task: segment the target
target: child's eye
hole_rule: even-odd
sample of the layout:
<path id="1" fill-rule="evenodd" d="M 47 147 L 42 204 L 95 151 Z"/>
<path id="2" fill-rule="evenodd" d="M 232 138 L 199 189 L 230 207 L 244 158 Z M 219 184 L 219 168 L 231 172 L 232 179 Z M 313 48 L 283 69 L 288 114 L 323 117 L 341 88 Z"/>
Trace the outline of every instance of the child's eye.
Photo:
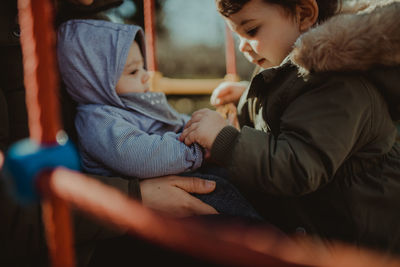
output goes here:
<path id="1" fill-rule="evenodd" d="M 259 29 L 259 27 L 256 27 L 251 29 L 247 31 L 246 30 L 246 34 L 252 37 L 254 37 L 257 33 Z"/>
<path id="2" fill-rule="evenodd" d="M 137 73 L 138 71 L 139 70 L 134 70 L 129 74 L 133 75 Z"/>

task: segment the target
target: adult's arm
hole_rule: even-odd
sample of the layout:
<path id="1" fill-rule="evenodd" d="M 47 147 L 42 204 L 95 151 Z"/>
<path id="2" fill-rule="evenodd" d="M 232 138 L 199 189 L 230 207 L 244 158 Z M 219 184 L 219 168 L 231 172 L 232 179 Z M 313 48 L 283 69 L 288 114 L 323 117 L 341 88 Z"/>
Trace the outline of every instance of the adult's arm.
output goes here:
<path id="1" fill-rule="evenodd" d="M 178 134 L 172 131 L 161 134 L 149 134 L 139 129 L 140 128 L 127 121 L 118 114 L 111 115 L 109 110 L 105 111 L 101 107 L 84 114 L 77 113 L 76 124 L 81 131 L 79 132 L 82 149 L 84 153 L 90 156 L 90 160 L 94 159 L 99 164 L 113 170 L 116 173 L 132 177 L 147 178 L 180 173 L 198 168 L 202 164 L 203 156 L 201 148 L 196 144 L 188 146 L 178 140 Z M 85 163 L 85 154 L 83 157 L 83 163 L 88 166 L 91 163 Z"/>
<path id="2" fill-rule="evenodd" d="M 218 135 L 213 144 L 210 157 L 229 169 L 232 179 L 236 182 L 267 193 L 281 195 L 302 195 L 316 190 L 330 181 L 342 163 L 358 148 L 369 141 L 363 132 L 367 131 L 371 132 L 371 113 L 376 112 L 386 112 L 384 103 L 379 111 L 371 111 L 371 97 L 372 91 L 364 87 L 363 83 L 359 78 L 349 79 L 343 78 L 324 82 L 317 87 L 311 88 L 305 93 L 294 100 L 285 110 L 280 120 L 280 134 L 277 136 L 245 126 L 239 131 L 229 126 L 225 127 Z M 377 93 L 372 98 L 380 97 Z"/>

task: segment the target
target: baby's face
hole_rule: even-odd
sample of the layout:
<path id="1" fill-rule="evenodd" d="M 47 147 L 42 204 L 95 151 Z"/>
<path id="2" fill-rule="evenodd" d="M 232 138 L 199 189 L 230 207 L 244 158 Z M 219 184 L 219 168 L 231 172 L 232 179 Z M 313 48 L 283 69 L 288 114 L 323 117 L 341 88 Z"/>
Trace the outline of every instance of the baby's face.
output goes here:
<path id="1" fill-rule="evenodd" d="M 132 93 L 132 92 L 137 93 L 147 92 L 149 89 L 148 80 L 149 82 L 149 76 L 144 66 L 143 56 L 137 43 L 134 41 L 130 48 L 125 66 L 122 74 L 116 86 L 116 90 L 117 94 L 121 94 Z"/>

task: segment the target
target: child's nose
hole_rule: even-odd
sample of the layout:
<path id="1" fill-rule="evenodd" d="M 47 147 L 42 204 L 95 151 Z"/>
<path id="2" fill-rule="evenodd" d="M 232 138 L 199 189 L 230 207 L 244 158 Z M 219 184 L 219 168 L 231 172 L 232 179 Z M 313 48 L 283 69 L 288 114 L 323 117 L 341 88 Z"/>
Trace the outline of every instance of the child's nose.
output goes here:
<path id="1" fill-rule="evenodd" d="M 251 48 L 248 42 L 245 38 L 240 38 L 239 49 L 242 53 L 251 51 Z"/>
<path id="2" fill-rule="evenodd" d="M 149 79 L 149 75 L 148 72 L 145 72 L 142 77 L 142 79 L 141 79 L 143 84 L 147 83 Z"/>

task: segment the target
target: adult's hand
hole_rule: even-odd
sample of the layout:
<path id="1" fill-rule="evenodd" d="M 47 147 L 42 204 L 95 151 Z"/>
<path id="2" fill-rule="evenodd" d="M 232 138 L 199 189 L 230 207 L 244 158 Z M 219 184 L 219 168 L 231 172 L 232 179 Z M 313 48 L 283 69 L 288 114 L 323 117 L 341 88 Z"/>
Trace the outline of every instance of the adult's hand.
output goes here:
<path id="1" fill-rule="evenodd" d="M 169 215 L 176 217 L 185 217 L 194 215 L 213 214 L 218 214 L 218 212 L 212 207 L 206 204 L 200 200 L 189 194 L 190 193 L 206 194 L 212 192 L 215 188 L 215 182 L 193 177 L 169 176 L 164 177 L 141 180 L 140 185 L 143 206 L 144 205 L 154 210 L 160 211 Z"/>
<path id="2" fill-rule="evenodd" d="M 226 104 L 232 103 L 236 105 L 238 103 L 241 96 L 246 89 L 248 85 L 248 81 L 243 81 L 241 82 L 223 82 L 216 88 L 214 90 L 212 94 L 210 99 L 210 103 L 215 106 L 218 106 Z"/>

